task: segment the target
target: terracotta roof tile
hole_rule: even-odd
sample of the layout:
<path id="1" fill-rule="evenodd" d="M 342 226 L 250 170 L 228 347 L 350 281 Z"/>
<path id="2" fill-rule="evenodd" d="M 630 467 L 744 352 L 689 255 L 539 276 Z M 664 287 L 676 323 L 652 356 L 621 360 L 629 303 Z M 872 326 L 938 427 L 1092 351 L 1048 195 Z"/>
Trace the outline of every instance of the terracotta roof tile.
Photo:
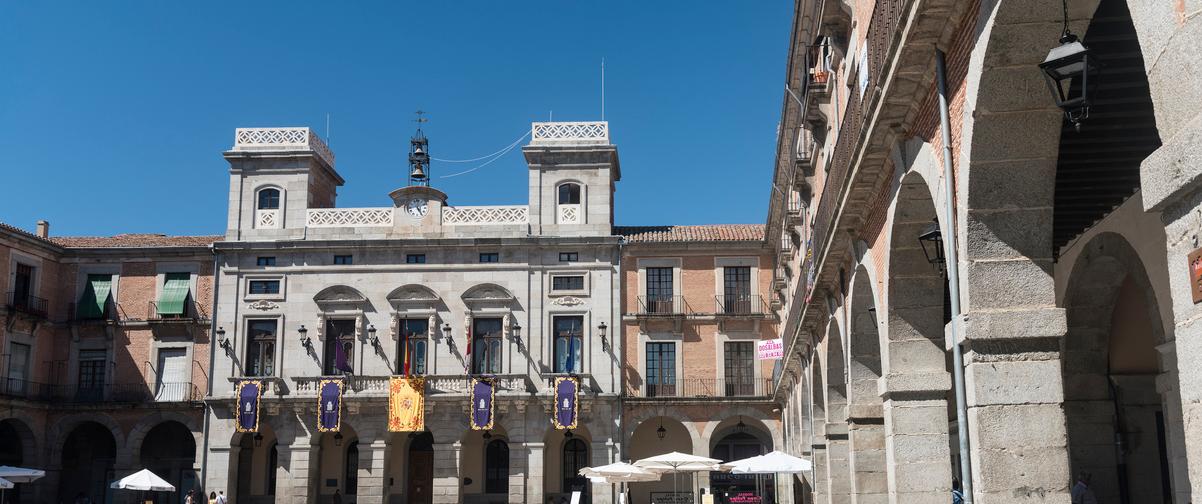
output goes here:
<path id="1" fill-rule="evenodd" d="M 758 224 L 721 224 L 717 225 L 646 226 L 614 226 L 615 234 L 625 237 L 628 243 L 704 242 L 741 241 L 759 241 L 764 239 L 764 225 Z"/>
<path id="2" fill-rule="evenodd" d="M 224 238 L 219 235 L 191 236 L 169 236 L 161 234 L 120 234 L 109 237 L 79 237 L 53 236 L 49 237 L 50 241 L 67 248 L 130 248 L 153 247 L 207 247 Z"/>

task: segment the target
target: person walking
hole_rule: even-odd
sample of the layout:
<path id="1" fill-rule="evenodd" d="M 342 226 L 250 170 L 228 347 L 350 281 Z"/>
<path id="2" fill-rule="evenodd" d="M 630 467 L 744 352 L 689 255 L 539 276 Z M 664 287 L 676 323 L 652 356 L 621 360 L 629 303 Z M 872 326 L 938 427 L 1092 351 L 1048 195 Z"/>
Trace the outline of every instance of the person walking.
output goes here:
<path id="1" fill-rule="evenodd" d="M 342 497 L 340 492 L 337 488 L 334 493 L 332 499 L 332 504 L 342 504 Z"/>
<path id="2" fill-rule="evenodd" d="M 1098 504 L 1098 501 L 1090 486 L 1091 476 L 1090 472 L 1081 472 L 1076 482 L 1071 491 L 1071 504 Z"/>
<path id="3" fill-rule="evenodd" d="M 211 491 L 209 495 L 208 502 L 208 504 L 217 504 L 217 496 L 216 492 Z"/>
<path id="4" fill-rule="evenodd" d="M 185 500 L 185 504 L 196 504 L 194 500 L 195 490 L 191 489 L 187 492 Z"/>
<path id="5" fill-rule="evenodd" d="M 219 491 L 218 495 L 216 499 L 216 504 L 227 504 L 227 499 L 223 491 Z"/>
<path id="6" fill-rule="evenodd" d="M 963 496 L 961 484 L 958 479 L 953 479 L 952 486 L 952 504 L 964 504 L 964 496 Z"/>

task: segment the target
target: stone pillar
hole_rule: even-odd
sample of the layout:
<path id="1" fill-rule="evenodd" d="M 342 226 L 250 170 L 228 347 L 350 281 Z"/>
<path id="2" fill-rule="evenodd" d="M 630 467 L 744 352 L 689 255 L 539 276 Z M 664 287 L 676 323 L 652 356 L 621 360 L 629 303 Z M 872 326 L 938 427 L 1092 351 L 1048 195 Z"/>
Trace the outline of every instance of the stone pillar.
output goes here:
<path id="1" fill-rule="evenodd" d="M 952 467 L 948 426 L 948 405 L 946 397 L 951 385 L 951 377 L 944 373 L 892 376 L 882 379 L 884 406 L 884 424 L 889 504 L 945 504 L 950 501 Z"/>
<path id="2" fill-rule="evenodd" d="M 1167 455 L 1169 462 L 1169 474 L 1171 482 L 1173 502 L 1190 502 L 1190 485 L 1188 469 L 1188 461 L 1185 450 L 1184 429 L 1181 396 L 1178 386 L 1180 381 L 1177 369 L 1176 347 L 1175 342 L 1169 342 L 1156 347 L 1161 355 L 1161 369 L 1166 371 L 1156 377 L 1155 386 L 1161 397 L 1166 435 Z"/>
<path id="3" fill-rule="evenodd" d="M 508 495 L 508 503 L 516 504 L 527 502 L 526 495 L 527 490 L 526 481 L 530 466 L 539 463 L 532 459 L 528 449 L 527 450 L 524 443 L 517 443 L 515 442 L 510 444 Z"/>
<path id="4" fill-rule="evenodd" d="M 852 502 L 856 504 L 884 504 L 888 502 L 888 485 L 886 468 L 884 419 L 880 417 L 873 418 L 850 418 L 848 427 L 849 433 L 850 464 L 852 469 Z"/>
<path id="5" fill-rule="evenodd" d="M 813 479 L 812 483 L 813 487 L 813 502 L 816 504 L 824 504 L 829 503 L 829 499 L 827 473 L 827 453 L 825 441 L 822 444 L 813 444 L 813 457 L 812 461 L 814 469 Z"/>
<path id="6" fill-rule="evenodd" d="M 280 464 L 277 468 L 276 495 L 277 502 L 301 503 L 314 502 L 317 498 L 315 477 L 313 473 L 316 468 L 313 458 L 318 452 L 319 448 L 311 445 L 308 436 L 296 438 L 291 444 L 286 445 L 282 443 L 277 445 L 278 460 Z"/>
<path id="7" fill-rule="evenodd" d="M 848 504 L 852 502 L 851 491 L 851 472 L 849 461 L 848 425 L 844 423 L 826 423 L 826 458 L 828 483 L 827 490 L 830 504 Z"/>
<path id="8" fill-rule="evenodd" d="M 437 504 L 455 504 L 459 502 L 462 485 L 459 473 L 459 467 L 462 445 L 458 440 L 452 444 L 440 443 L 434 443 L 433 502 Z"/>
<path id="9" fill-rule="evenodd" d="M 368 442 L 364 438 L 358 445 L 359 450 L 357 496 L 355 500 L 356 504 L 384 504 L 384 486 L 385 470 L 384 466 L 387 452 L 387 444 L 385 440 L 379 439 Z"/>
<path id="10" fill-rule="evenodd" d="M 591 443 L 590 449 L 591 459 L 590 464 L 594 467 L 611 463 L 616 462 L 616 451 L 612 442 L 602 441 L 595 441 Z M 591 488 L 592 504 L 608 504 L 615 502 L 614 493 L 615 485 L 609 484 L 592 484 Z"/>
<path id="11" fill-rule="evenodd" d="M 1013 502 L 1017 497 L 1068 502 L 1071 477 L 1070 473 L 1060 348 L 1067 329 L 1064 310 L 1056 308 L 971 313 L 961 321 L 965 330 L 965 375 L 968 421 L 975 504 L 991 504 L 995 502 Z"/>
<path id="12" fill-rule="evenodd" d="M 212 446 L 208 447 L 208 454 L 207 467 L 205 471 L 205 479 L 202 483 L 205 493 L 207 503 L 207 496 L 208 492 L 224 491 L 229 498 L 230 496 L 229 474 L 230 466 L 231 448 L 227 445 L 223 446 Z M 283 460 L 282 452 L 281 454 L 281 460 Z M 209 442 L 213 442 L 212 437 Z"/>
<path id="13" fill-rule="evenodd" d="M 537 503 L 541 504 L 544 500 L 544 471 L 545 449 L 544 443 L 540 442 L 528 442 L 524 444 L 525 448 L 525 455 L 527 462 L 527 475 L 525 479 L 525 493 L 528 499 L 521 502 Z"/>

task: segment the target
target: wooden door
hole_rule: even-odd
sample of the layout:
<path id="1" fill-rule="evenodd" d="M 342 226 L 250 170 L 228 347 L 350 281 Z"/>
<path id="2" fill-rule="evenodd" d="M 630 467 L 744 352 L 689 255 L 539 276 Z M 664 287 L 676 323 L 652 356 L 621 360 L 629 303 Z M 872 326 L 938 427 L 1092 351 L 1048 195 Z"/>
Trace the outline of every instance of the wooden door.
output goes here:
<path id="1" fill-rule="evenodd" d="M 408 467 L 408 482 L 406 492 L 407 504 L 432 504 L 433 463 L 433 451 L 411 451 Z"/>

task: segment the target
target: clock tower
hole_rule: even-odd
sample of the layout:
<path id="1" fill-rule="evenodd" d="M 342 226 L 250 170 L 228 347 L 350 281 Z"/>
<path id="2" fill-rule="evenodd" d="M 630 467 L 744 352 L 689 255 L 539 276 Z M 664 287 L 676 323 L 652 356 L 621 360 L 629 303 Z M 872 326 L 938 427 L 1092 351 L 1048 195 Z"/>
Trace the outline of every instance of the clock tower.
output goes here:
<path id="1" fill-rule="evenodd" d="M 408 186 L 392 191 L 389 195 L 393 199 L 396 210 L 395 228 L 408 228 L 415 227 L 428 229 L 439 224 L 438 222 L 442 207 L 446 205 L 446 194 L 430 186 L 430 156 L 428 150 L 428 141 L 421 128 L 421 124 L 427 121 L 420 110 L 417 113 L 418 130 L 410 141 Z"/>

